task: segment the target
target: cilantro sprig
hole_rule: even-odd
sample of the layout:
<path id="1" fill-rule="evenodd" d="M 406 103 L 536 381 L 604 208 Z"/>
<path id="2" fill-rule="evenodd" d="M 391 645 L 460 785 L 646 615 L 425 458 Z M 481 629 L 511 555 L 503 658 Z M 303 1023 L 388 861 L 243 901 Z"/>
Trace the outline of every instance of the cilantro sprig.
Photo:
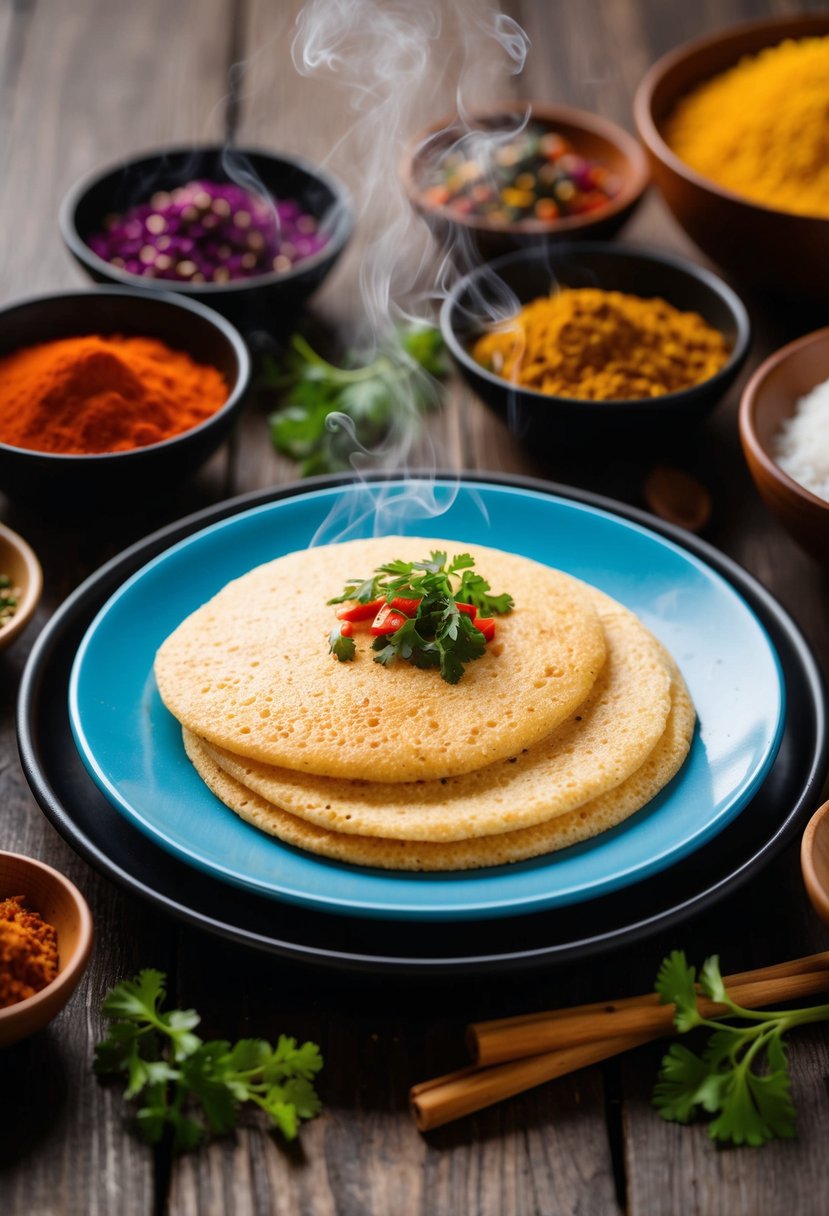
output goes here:
<path id="1" fill-rule="evenodd" d="M 758 1011 L 745 1009 L 731 999 L 722 978 L 717 955 L 706 959 L 699 973 L 699 989 L 714 1002 L 727 1006 L 726 1014 L 706 1018 L 699 1010 L 696 971 L 681 951 L 674 951 L 663 961 L 655 984 L 661 1003 L 675 1005 L 674 1023 L 681 1034 L 704 1026 L 712 1032 L 699 1056 L 680 1044 L 673 1044 L 663 1059 L 652 1101 L 663 1119 L 686 1124 L 700 1111 L 715 1116 L 708 1128 L 711 1137 L 721 1143 L 758 1146 L 774 1138 L 791 1138 L 794 1134 L 795 1117 L 784 1035 L 796 1026 L 829 1020 L 829 1004 L 785 1011 Z"/>
<path id="2" fill-rule="evenodd" d="M 459 610 L 458 603 L 472 605 L 482 617 L 508 614 L 515 604 L 508 593 L 493 595 L 488 581 L 474 569 L 474 558 L 466 552 L 450 559 L 446 551 L 432 551 L 425 561 L 394 560 L 378 567 L 370 577 L 350 579 L 341 594 L 328 601 L 331 606 L 349 602 L 368 604 L 384 601 L 388 604 L 401 600 L 418 601 L 414 615 L 407 617 L 398 629 L 373 640 L 374 660 L 386 667 L 397 660 L 408 661 L 421 668 L 439 668 L 442 679 L 455 685 L 462 677 L 466 664 L 482 656 L 486 650 L 486 640 L 469 615 Z M 351 638 L 340 638 L 334 629 L 329 638 L 329 649 L 341 662 L 354 659 L 356 651 Z"/>
<path id="3" fill-rule="evenodd" d="M 124 1097 L 143 1100 L 136 1117 L 139 1134 L 150 1143 L 157 1143 L 169 1131 L 175 1151 L 194 1149 L 210 1131 L 222 1135 L 237 1126 L 241 1107 L 247 1102 L 264 1111 L 270 1121 L 289 1141 L 296 1137 L 301 1121 L 314 1117 L 322 1107 L 312 1083 L 323 1062 L 317 1045 L 308 1041 L 299 1046 L 294 1038 L 280 1036 L 275 1048 L 262 1039 L 243 1039 L 233 1044 L 224 1040 L 203 1041 L 194 1031 L 201 1019 L 195 1009 L 161 1011 L 167 978 L 161 971 L 143 969 L 135 978 L 118 984 L 105 999 L 102 1010 L 112 1021 L 108 1036 L 96 1046 L 95 1070 L 100 1074 L 122 1074 L 128 1079 Z"/>
<path id="4" fill-rule="evenodd" d="M 263 385 L 278 392 L 281 404 L 269 417 L 271 440 L 277 450 L 300 463 L 301 476 L 349 470 L 353 453 L 378 446 L 396 427 L 416 426 L 421 415 L 438 403 L 438 387 L 434 378 L 446 374 L 447 368 L 441 332 L 426 325 L 413 325 L 400 329 L 389 344 L 371 363 L 362 363 L 358 350 L 347 351 L 342 368 L 322 358 L 300 334 L 293 335 L 281 365 L 272 359 L 266 360 Z"/>

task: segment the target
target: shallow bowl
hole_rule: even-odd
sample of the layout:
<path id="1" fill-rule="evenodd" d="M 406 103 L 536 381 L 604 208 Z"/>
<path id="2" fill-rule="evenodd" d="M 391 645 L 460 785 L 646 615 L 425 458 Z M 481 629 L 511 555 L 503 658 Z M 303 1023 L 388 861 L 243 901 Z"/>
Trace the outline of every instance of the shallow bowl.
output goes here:
<path id="1" fill-rule="evenodd" d="M 148 290 L 167 290 L 208 305 L 246 327 L 265 326 L 276 330 L 294 324 L 297 307 L 321 284 L 340 256 L 352 231 L 353 221 L 350 197 L 345 187 L 330 173 L 298 157 L 255 149 L 232 149 L 219 145 L 158 150 L 124 160 L 89 174 L 73 186 L 62 203 L 58 220 L 62 236 L 73 257 L 94 281 Z M 306 212 L 321 221 L 326 216 L 331 235 L 324 248 L 283 274 L 275 272 L 223 283 L 194 284 L 144 278 L 115 267 L 93 252 L 86 239 L 104 228 L 105 218 L 148 200 L 156 191 L 169 191 L 197 178 L 223 182 L 234 180 L 249 188 L 254 182 L 275 198 L 295 198 Z"/>
<path id="2" fill-rule="evenodd" d="M 155 293 L 112 287 L 31 298 L 0 309 L 0 359 L 22 348 L 68 337 L 92 334 L 135 335 L 159 339 L 173 349 L 188 353 L 195 361 L 217 367 L 228 385 L 228 399 L 211 417 L 187 431 L 159 443 L 112 453 L 67 455 L 42 452 L 0 443 L 0 492 L 36 503 L 51 503 L 59 495 L 69 509 L 77 503 L 92 503 L 104 509 L 134 498 L 139 501 L 160 494 L 188 476 L 218 448 L 241 410 L 250 379 L 250 359 L 243 338 L 225 318 L 200 304 L 170 293 Z"/>
<path id="3" fill-rule="evenodd" d="M 740 405 L 739 422 L 740 436 L 747 463 L 758 490 L 767 506 L 799 544 L 823 564 L 829 564 L 829 502 L 808 490 L 782 470 L 775 458 L 775 441 L 783 422 L 793 415 L 798 401 L 815 387 L 829 380 L 829 328 L 825 328 L 791 343 L 769 357 L 756 371 L 745 388 Z"/>
<path id="4" fill-rule="evenodd" d="M 814 814 L 806 826 L 801 841 L 801 871 L 808 896 L 819 917 L 829 926 L 829 829 L 829 802 L 825 802 Z"/>
<path id="5" fill-rule="evenodd" d="M 459 281 L 442 307 L 441 328 L 452 357 L 469 386 L 524 439 L 600 446 L 675 431 L 701 418 L 716 406 L 736 377 L 749 349 L 750 327 L 747 312 L 736 294 L 713 274 L 682 259 L 627 246 L 585 243 L 545 250 L 532 249 L 511 253 L 477 269 Z M 698 385 L 658 397 L 602 401 L 567 398 L 520 387 L 478 365 L 468 347 L 484 329 L 483 315 L 502 315 L 506 298 L 517 306 L 549 293 L 554 286 L 595 287 L 646 297 L 660 297 L 682 311 L 695 311 L 724 335 L 732 351 L 722 370 Z"/>
<path id="6" fill-rule="evenodd" d="M 26 896 L 27 906 L 40 914 L 41 918 L 55 927 L 58 935 L 59 967 L 57 977 L 38 993 L 16 1004 L 0 1009 L 0 1047 L 8 1046 L 40 1030 L 50 1022 L 66 1004 L 77 986 L 88 961 L 93 939 L 92 917 L 88 905 L 77 887 L 58 871 L 42 862 L 14 853 L 0 851 L 0 899 L 21 895 Z"/>
<path id="7" fill-rule="evenodd" d="M 0 650 L 10 644 L 28 625 L 35 613 L 42 590 L 42 570 L 34 551 L 20 535 L 4 525 L 0 524 L 0 573 L 8 576 L 12 589 L 16 592 L 17 606 L 13 615 L 0 629 Z"/>
<path id="8" fill-rule="evenodd" d="M 664 139 L 665 125 L 677 102 L 705 80 L 734 66 L 742 56 L 753 54 L 784 39 L 829 34 L 829 13 L 791 16 L 744 24 L 682 45 L 659 60 L 645 76 L 636 93 L 634 107 L 637 128 L 647 150 L 653 179 L 678 222 L 701 249 L 729 272 L 748 283 L 785 294 L 825 295 L 829 266 L 829 219 L 791 214 L 746 199 L 693 170 L 673 152 Z"/>
<path id="9" fill-rule="evenodd" d="M 400 172 L 411 203 L 424 218 L 440 242 L 454 245 L 462 262 L 464 251 L 489 258 L 516 249 L 562 241 L 610 237 L 626 222 L 642 198 L 650 179 L 645 156 L 637 141 L 619 126 L 597 115 L 573 108 L 526 101 L 505 103 L 489 112 L 473 115 L 469 122 L 476 127 L 495 129 L 506 123 L 520 124 L 529 108 L 532 120 L 566 138 L 580 155 L 604 164 L 620 181 L 619 193 L 601 210 L 547 221 L 535 219 L 513 224 L 500 223 L 489 218 L 463 215 L 446 206 L 436 206 L 427 199 L 425 179 L 429 170 L 469 128 L 453 115 L 431 125 L 414 140 L 405 153 Z"/>

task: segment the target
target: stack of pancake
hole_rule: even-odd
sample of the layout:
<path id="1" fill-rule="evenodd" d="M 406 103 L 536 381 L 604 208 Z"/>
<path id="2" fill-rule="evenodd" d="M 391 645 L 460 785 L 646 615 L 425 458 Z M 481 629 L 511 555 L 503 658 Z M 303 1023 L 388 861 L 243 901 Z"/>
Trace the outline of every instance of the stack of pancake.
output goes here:
<path id="1" fill-rule="evenodd" d="M 184 748 L 203 780 L 226 806 L 257 827 L 289 844 L 339 861 L 397 870 L 449 871 L 504 864 L 560 849 L 610 829 L 646 804 L 670 781 L 687 756 L 696 717 L 687 690 L 672 658 L 633 613 L 596 589 L 529 559 L 479 546 L 422 538 L 382 537 L 287 554 L 236 579 L 184 621 L 160 647 L 154 670 L 162 700 L 183 726 Z M 383 562 L 426 559 L 432 550 L 471 554 L 494 592 L 512 594 L 514 611 L 497 619 L 497 634 L 481 658 L 469 663 L 458 685 L 447 684 L 436 669 L 420 669 L 399 659 L 387 667 L 375 662 L 369 633 L 358 635 L 355 660 L 341 663 L 329 653 L 327 638 L 337 621 L 329 601 L 351 580 L 368 578 Z"/>

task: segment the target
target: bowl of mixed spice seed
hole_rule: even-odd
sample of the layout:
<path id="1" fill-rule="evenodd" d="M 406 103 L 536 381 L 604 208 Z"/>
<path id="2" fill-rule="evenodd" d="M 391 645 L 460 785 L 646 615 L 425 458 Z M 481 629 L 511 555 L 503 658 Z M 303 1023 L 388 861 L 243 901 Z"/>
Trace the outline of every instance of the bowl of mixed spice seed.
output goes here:
<path id="1" fill-rule="evenodd" d="M 34 552 L 25 540 L 10 528 L 0 524 L 0 648 L 5 647 L 20 634 L 33 617 L 42 592 L 42 573 L 40 564 Z"/>

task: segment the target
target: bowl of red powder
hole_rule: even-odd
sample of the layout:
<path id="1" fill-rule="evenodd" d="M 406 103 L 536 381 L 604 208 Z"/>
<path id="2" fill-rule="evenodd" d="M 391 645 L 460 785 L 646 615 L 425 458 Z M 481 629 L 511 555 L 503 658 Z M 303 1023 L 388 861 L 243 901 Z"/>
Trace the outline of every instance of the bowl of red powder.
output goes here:
<path id="1" fill-rule="evenodd" d="M 293 325 L 297 307 L 318 287 L 337 261 L 351 234 L 353 219 L 349 193 L 333 175 L 301 158 L 280 153 L 215 145 L 161 150 L 127 159 L 86 176 L 71 189 L 62 205 L 59 218 L 61 233 L 70 253 L 95 281 L 177 292 L 211 306 L 245 327 Z"/>
<path id="2" fill-rule="evenodd" d="M 5 1047 L 42 1029 L 66 1004 L 80 981 L 89 957 L 93 935 L 91 912 L 82 894 L 67 878 L 45 863 L 14 853 L 0 852 L 0 1047 Z"/>
<path id="3" fill-rule="evenodd" d="M 244 341 L 231 324 L 211 309 L 171 294 L 151 294 L 119 287 L 40 297 L 13 304 L 0 312 L 0 489 L 11 496 L 50 500 L 58 493 L 71 506 L 75 501 L 120 502 L 130 493 L 159 494 L 188 476 L 215 451 L 227 434 L 243 404 L 250 377 L 250 360 Z"/>

